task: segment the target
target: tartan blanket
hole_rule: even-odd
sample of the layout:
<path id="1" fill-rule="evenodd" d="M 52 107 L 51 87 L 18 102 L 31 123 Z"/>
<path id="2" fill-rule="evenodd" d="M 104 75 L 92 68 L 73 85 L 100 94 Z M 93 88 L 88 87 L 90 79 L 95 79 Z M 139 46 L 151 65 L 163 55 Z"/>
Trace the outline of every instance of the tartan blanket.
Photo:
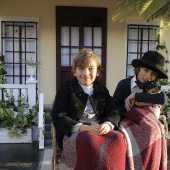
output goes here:
<path id="1" fill-rule="evenodd" d="M 137 107 L 132 109 L 128 112 L 124 114 L 124 118 L 121 122 L 119 128 L 119 129 L 124 135 L 126 139 L 127 147 L 127 154 L 126 169 L 129 170 L 166 170 L 167 168 L 167 141 L 165 137 L 165 133 L 164 129 L 162 125 L 153 113 L 142 108 Z"/>
<path id="2" fill-rule="evenodd" d="M 81 132 L 77 135 L 76 144 L 77 159 L 75 167 L 75 170 L 125 170 L 126 151 L 126 147 L 125 140 L 123 136 L 120 132 L 114 131 L 110 131 L 108 134 L 100 136 L 92 133 L 86 132 Z"/>
<path id="3" fill-rule="evenodd" d="M 88 132 L 82 132 L 71 135 L 70 137 L 64 136 L 63 144 L 63 148 L 59 165 L 58 164 L 59 169 L 64 170 L 68 169 L 71 170 L 104 170 L 125 170 L 126 152 L 126 147 L 125 140 L 123 136 L 120 132 L 114 131 L 110 131 L 107 135 L 103 135 L 101 136 Z"/>

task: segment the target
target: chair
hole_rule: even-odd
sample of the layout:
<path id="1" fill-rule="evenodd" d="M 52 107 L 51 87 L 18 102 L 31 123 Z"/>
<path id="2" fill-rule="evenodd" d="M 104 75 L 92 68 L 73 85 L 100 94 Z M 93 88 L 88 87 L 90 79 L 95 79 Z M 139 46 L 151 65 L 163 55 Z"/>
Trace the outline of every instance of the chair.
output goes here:
<path id="1" fill-rule="evenodd" d="M 51 123 L 51 129 L 52 143 L 53 154 L 52 161 L 51 166 L 52 164 L 52 170 L 58 170 L 57 165 L 58 165 L 61 154 L 61 150 L 62 149 L 58 148 L 56 137 L 56 132 L 55 127 L 52 121 Z"/>

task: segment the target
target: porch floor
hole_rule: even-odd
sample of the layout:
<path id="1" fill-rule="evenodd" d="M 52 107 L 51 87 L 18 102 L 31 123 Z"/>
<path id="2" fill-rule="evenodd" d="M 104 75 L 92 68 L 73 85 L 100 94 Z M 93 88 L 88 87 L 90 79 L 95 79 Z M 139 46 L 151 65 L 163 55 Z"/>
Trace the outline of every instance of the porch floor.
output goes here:
<path id="1" fill-rule="evenodd" d="M 40 170 L 40 165 L 43 159 L 44 152 L 43 148 L 41 151 L 38 147 L 38 143 L 33 143 L 31 144 L 0 144 L 0 170 Z M 168 147 L 168 170 L 170 169 L 170 144 Z M 45 149 L 51 148 L 51 146 L 46 146 Z"/>
<path id="2" fill-rule="evenodd" d="M 40 170 L 40 168 L 39 166 L 43 158 L 44 153 L 44 149 L 39 150 L 39 145 L 38 143 L 34 143 L 28 144 L 0 144 L 0 170 Z"/>

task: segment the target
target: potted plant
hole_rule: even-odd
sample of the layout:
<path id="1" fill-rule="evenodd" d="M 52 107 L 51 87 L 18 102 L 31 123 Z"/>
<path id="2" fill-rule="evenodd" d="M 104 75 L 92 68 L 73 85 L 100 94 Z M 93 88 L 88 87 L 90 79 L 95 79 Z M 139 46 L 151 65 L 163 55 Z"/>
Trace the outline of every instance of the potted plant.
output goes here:
<path id="1" fill-rule="evenodd" d="M 33 126 L 37 126 L 38 122 L 39 103 L 38 105 L 38 103 L 31 107 L 30 106 L 27 99 L 28 96 L 24 96 L 25 92 L 23 95 L 22 92 L 23 91 L 19 91 L 22 93 L 17 97 L 16 95 L 11 97 L 11 94 L 9 97 L 8 89 L 2 88 L 2 86 L 0 86 L 0 92 L 1 96 L 0 105 L 0 135 L 4 135 L 0 137 L 0 143 L 30 143 L 32 142 L 32 130 Z M 6 82 L 4 78 L 6 72 L 4 68 L 4 58 L 6 58 L 2 55 L 0 55 L 0 80 L 2 80 L 0 84 L 6 84 Z M 27 60 L 23 61 L 21 61 L 25 64 L 31 66 L 40 68 L 41 64 L 41 62 L 35 62 Z M 49 113 L 45 113 L 44 117 L 45 116 L 49 116 Z M 36 101 L 38 101 L 38 94 L 36 97 Z M 10 140 L 10 142 L 8 141 L 6 142 L 5 140 Z M 25 138 L 26 135 L 26 140 Z"/>
<path id="2" fill-rule="evenodd" d="M 8 133 L 9 138 L 14 138 L 18 137 L 23 134 L 27 134 L 28 130 L 32 128 L 33 128 L 34 125 L 37 125 L 38 121 L 38 117 L 39 105 L 37 104 L 32 107 L 30 107 L 25 97 L 19 97 L 17 101 L 17 106 L 16 106 L 14 98 L 9 96 L 6 89 L 2 89 L 2 91 L 5 97 L 4 99 L 0 100 L 0 129 L 3 130 L 5 129 Z"/>
<path id="3" fill-rule="evenodd" d="M 22 60 L 22 64 L 23 63 L 27 66 L 35 67 L 40 68 L 41 68 L 42 62 L 43 61 L 39 61 L 37 62 L 32 59 L 30 60 Z"/>
<path id="4" fill-rule="evenodd" d="M 3 130 L 5 133 L 3 137 L 4 138 L 0 137 L 0 143 L 2 143 L 1 141 L 6 140 L 4 139 L 10 140 L 12 141 L 14 137 L 15 139 L 20 138 L 22 137 L 20 136 L 26 135 L 30 138 L 25 140 L 29 140 L 29 142 L 25 141 L 27 143 L 31 143 L 32 141 L 32 130 L 31 130 L 33 127 L 38 125 L 38 121 L 39 105 L 38 103 L 31 107 L 30 106 L 27 101 L 27 98 L 22 95 L 16 100 L 15 100 L 13 96 L 11 98 L 8 94 L 6 89 L 1 88 L 4 97 L 1 101 L 0 99 L 0 134 Z M 45 111 L 44 117 L 50 117 L 50 113 L 48 110 L 46 113 Z M 38 96 L 37 94 L 36 99 L 38 102 Z M 5 143 L 12 143 L 14 142 L 2 142 Z M 43 136 L 45 133 L 45 131 L 43 131 Z M 29 132 L 29 136 L 27 135 Z M 16 143 L 20 143 L 19 141 Z"/>
<path id="5" fill-rule="evenodd" d="M 28 74 L 30 75 L 30 78 L 27 80 L 31 81 L 35 81 L 34 74 L 35 76 L 36 68 L 41 69 L 43 68 L 41 68 L 42 62 L 43 61 L 39 61 L 37 62 L 32 59 L 30 60 L 21 60 L 21 63 L 25 64 L 28 70 Z"/>

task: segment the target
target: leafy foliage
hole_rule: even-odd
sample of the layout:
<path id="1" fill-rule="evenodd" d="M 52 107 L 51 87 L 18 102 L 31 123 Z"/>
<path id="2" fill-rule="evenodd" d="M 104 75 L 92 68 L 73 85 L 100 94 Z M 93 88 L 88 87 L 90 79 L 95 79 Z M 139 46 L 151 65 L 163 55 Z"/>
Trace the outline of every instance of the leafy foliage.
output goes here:
<path id="1" fill-rule="evenodd" d="M 165 105 L 164 106 L 162 111 L 165 116 L 166 116 L 167 120 L 167 122 L 170 130 L 170 118 L 168 117 L 168 113 L 170 109 L 170 90 L 166 91 L 165 92 L 167 97 L 167 101 Z"/>
<path id="2" fill-rule="evenodd" d="M 5 69 L 4 63 L 5 57 L 5 56 L 0 53 L 0 84 L 5 84 L 6 82 L 5 76 L 7 73 Z"/>
<path id="3" fill-rule="evenodd" d="M 25 64 L 27 66 L 38 67 L 36 68 L 43 69 L 41 68 L 42 62 L 43 61 L 40 61 L 36 62 L 31 59 L 32 60 L 21 60 L 21 63 Z"/>
<path id="4" fill-rule="evenodd" d="M 18 106 L 15 105 L 14 97 L 10 97 L 7 92 L 6 89 L 2 89 L 5 99 L 1 100 L 0 103 L 0 128 L 4 128 L 8 130 L 9 130 L 9 137 L 16 137 L 20 135 L 20 134 L 24 134 L 27 133 L 27 129 L 33 127 L 33 125 L 37 125 L 38 123 L 38 116 L 39 106 L 38 104 L 34 105 L 31 109 L 25 97 L 19 97 L 17 102 L 18 104 Z"/>
<path id="5" fill-rule="evenodd" d="M 167 98 L 166 105 L 165 103 L 162 111 L 165 116 L 166 116 L 168 125 L 170 129 L 170 118 L 168 117 L 168 113 L 170 110 L 170 90 L 169 90 L 165 91 L 165 93 Z M 163 51 L 165 51 L 163 52 L 167 55 L 167 59 L 165 60 L 165 64 L 166 68 L 164 68 L 165 73 L 168 73 L 167 65 L 169 64 L 168 56 L 168 52 L 165 42 L 161 43 L 163 44 L 158 44 L 156 48 L 156 50 L 160 52 Z M 170 85 L 170 83 L 168 79 L 162 79 L 159 81 L 160 85 L 165 85 L 163 86 Z"/>
<path id="6" fill-rule="evenodd" d="M 168 52 L 165 42 L 161 43 L 163 44 L 158 44 L 156 47 L 156 51 L 160 52 L 163 51 L 164 51 L 167 56 L 167 60 L 166 58 L 164 65 L 165 64 L 164 72 L 167 73 L 168 73 L 169 70 L 168 69 L 169 60 L 168 59 Z M 168 79 L 162 79 L 159 81 L 160 85 L 170 85 L 170 83 Z"/>
<path id="7" fill-rule="evenodd" d="M 129 17 L 130 16 L 137 16 L 135 15 L 141 16 L 144 20 L 148 21 L 148 22 L 158 18 L 163 20 L 165 22 L 169 22 L 170 20 L 170 0 L 131 0 L 118 0 L 116 3 L 117 9 L 116 7 L 116 11 L 113 14 L 112 20 L 114 21 L 118 20 L 122 21 Z"/>

